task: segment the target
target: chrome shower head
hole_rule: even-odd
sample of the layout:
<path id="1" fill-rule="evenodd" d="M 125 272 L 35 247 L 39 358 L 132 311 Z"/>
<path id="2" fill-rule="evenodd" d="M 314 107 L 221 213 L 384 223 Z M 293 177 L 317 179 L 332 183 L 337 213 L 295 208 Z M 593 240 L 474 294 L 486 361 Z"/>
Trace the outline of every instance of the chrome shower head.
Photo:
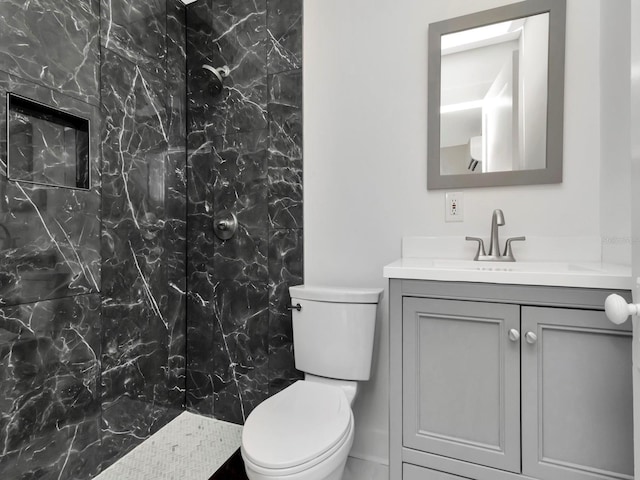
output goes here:
<path id="1" fill-rule="evenodd" d="M 220 92 L 223 87 L 223 79 L 229 76 L 230 70 L 228 66 L 223 66 L 218 68 L 205 64 L 201 67 L 214 75 L 214 82 L 213 86 L 216 93 Z"/>

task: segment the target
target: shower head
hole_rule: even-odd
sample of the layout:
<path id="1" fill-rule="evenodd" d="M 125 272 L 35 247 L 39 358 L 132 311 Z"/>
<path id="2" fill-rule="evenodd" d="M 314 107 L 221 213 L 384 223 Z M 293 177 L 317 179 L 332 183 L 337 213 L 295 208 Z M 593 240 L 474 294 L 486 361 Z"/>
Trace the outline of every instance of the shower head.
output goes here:
<path id="1" fill-rule="evenodd" d="M 214 89 L 217 91 L 221 91 L 223 86 L 223 78 L 229 77 L 230 71 L 229 66 L 223 66 L 219 68 L 215 68 L 215 67 L 205 64 L 201 67 L 214 75 Z"/>

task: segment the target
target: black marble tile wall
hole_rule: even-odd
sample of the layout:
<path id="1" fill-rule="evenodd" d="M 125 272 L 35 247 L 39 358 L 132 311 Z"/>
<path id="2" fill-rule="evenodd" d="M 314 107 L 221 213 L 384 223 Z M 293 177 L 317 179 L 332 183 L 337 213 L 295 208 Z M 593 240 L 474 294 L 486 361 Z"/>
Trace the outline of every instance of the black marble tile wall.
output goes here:
<path id="1" fill-rule="evenodd" d="M 68 296 L 100 292 L 100 145 L 96 134 L 90 138 L 91 158 L 90 162 L 91 184 L 89 190 L 74 189 L 11 181 L 7 177 L 7 131 L 6 124 L 7 92 L 12 92 L 55 108 L 89 119 L 91 128 L 99 132 L 101 120 L 98 108 L 69 96 L 1 71 L 0 65 L 0 192 L 0 306 L 15 305 Z"/>
<path id="2" fill-rule="evenodd" d="M 288 286 L 302 283 L 302 0 L 200 0 L 187 6 L 188 176 L 188 233 L 187 408 L 240 424 L 257 404 L 302 376 L 294 367 L 290 313 L 285 309 L 289 301 Z M 238 215 L 239 228 L 235 237 L 224 242 L 213 236 L 212 219 L 226 209 Z M 227 64 L 232 71 L 221 92 L 215 90 L 211 76 L 201 68 L 203 63 L 217 68 Z"/>
<path id="3" fill-rule="evenodd" d="M 100 455 L 100 401 L 99 397 L 100 319 L 100 294 L 86 294 L 10 307 L 0 307 L 0 432 L 0 477 L 10 479 L 65 478 L 89 478 L 97 472 Z"/>
<path id="4" fill-rule="evenodd" d="M 187 8 L 178 0 L 0 1 L 0 363 L 0 477 L 17 479 L 90 478 L 170 420 L 183 407 L 241 423 L 258 403 L 302 376 L 294 367 L 287 286 L 302 283 L 302 138 L 301 63 L 302 0 L 199 0 Z M 12 92 L 90 119 L 90 189 L 35 185 L 6 179 L 6 92 Z M 212 218 L 226 208 L 236 213 L 241 224 L 237 236 L 225 242 L 213 237 Z M 218 95 L 211 77 L 201 68 L 203 64 L 230 66 L 231 73 Z"/>
<path id="5" fill-rule="evenodd" d="M 101 469 L 105 468 L 119 459 L 126 453 L 130 451 L 145 439 L 152 435 L 183 411 L 158 405 L 142 400 L 131 399 L 125 396 L 121 396 L 103 405 L 101 414 L 102 426 L 102 440 L 100 448 Z"/>
<path id="6" fill-rule="evenodd" d="M 286 307 L 291 304 L 288 288 L 289 286 L 302 284 L 303 258 L 303 229 L 297 229 L 274 229 L 270 230 L 269 245 L 269 336 L 268 340 L 269 354 L 269 394 L 272 395 L 287 387 L 294 381 L 302 378 L 301 372 L 295 369 L 293 351 L 293 335 L 290 311 Z"/>
<path id="7" fill-rule="evenodd" d="M 0 1 L 0 364 L 0 479 L 89 479 L 158 429 L 185 407 L 186 300 L 186 45 L 185 6 L 178 0 L 78 0 L 70 3 L 54 0 Z M 11 92 L 90 120 L 90 189 L 82 189 L 36 185 L 7 179 L 6 92 Z"/>
<path id="8" fill-rule="evenodd" d="M 267 64 L 269 74 L 295 70 L 302 68 L 302 0 L 268 0 L 267 9 L 267 31 L 268 35 L 267 52 Z"/>
<path id="9" fill-rule="evenodd" d="M 267 32 L 266 25 L 267 11 L 266 0 L 243 1 L 239 0 L 200 0 L 187 6 L 189 95 L 189 132 L 194 133 L 209 130 L 216 135 L 267 128 L 267 74 L 265 62 L 267 51 Z M 205 63 L 217 68 L 228 64 L 231 73 L 225 80 L 225 88 L 218 94 L 212 87 L 212 76 L 200 68 Z"/>
<path id="10" fill-rule="evenodd" d="M 100 255 L 100 152 L 99 133 L 101 126 L 98 84 L 99 56 L 98 33 L 99 20 L 97 3 L 89 1 L 65 4 L 43 0 L 31 2 L 0 1 L 0 395 L 0 478 L 22 479 L 57 478 L 89 478 L 98 472 L 101 440 L 100 423 L 100 346 L 101 329 L 100 306 L 101 260 Z M 90 120 L 90 189 L 65 188 L 12 181 L 7 179 L 7 149 L 29 147 L 24 141 L 30 135 L 32 161 L 47 161 L 46 167 L 56 168 L 57 156 L 38 147 L 38 129 L 31 123 L 24 139 L 7 139 L 6 109 L 8 92 Z"/>
<path id="11" fill-rule="evenodd" d="M 165 242 L 167 246 L 165 260 L 167 271 L 167 305 L 165 314 L 169 328 L 168 399 L 169 405 L 175 408 L 184 408 L 186 391 L 185 383 L 186 361 L 186 303 L 187 205 L 186 125 L 187 115 L 186 68 L 186 14 L 184 5 L 178 0 L 168 0 L 167 5 L 167 54 L 166 69 L 167 91 L 166 89 L 168 152 L 165 171 Z"/>
<path id="12" fill-rule="evenodd" d="M 101 3 L 102 28 L 101 97 L 104 125 L 102 133 L 103 157 L 102 182 L 102 290 L 103 298 L 102 313 L 103 329 L 102 346 L 103 468 L 112 463 L 171 418 L 165 413 L 182 409 L 185 401 L 186 295 L 186 51 L 185 8 L 178 0 L 156 0 L 152 1 L 108 0 Z"/>
<path id="13" fill-rule="evenodd" d="M 131 0 L 127 1 L 115 0 L 100 0 L 102 25 L 101 34 L 101 44 L 103 48 L 118 54 L 135 64 L 150 71 L 160 77 L 164 77 L 164 69 L 167 56 L 167 4 L 166 0 Z"/>
<path id="14" fill-rule="evenodd" d="M 271 226 L 276 229 L 302 228 L 302 70 L 293 71 L 277 73 L 269 76 L 269 124 L 270 142 L 268 167 L 269 203 L 269 218 Z"/>
<path id="15" fill-rule="evenodd" d="M 45 86 L 57 92 L 64 93 L 95 105 L 99 104 L 99 64 L 100 60 L 99 41 L 99 0 L 78 0 L 71 2 L 62 2 L 58 0 L 35 0 L 27 2 L 20 0 L 3 0 L 0 4 L 0 69 L 33 84 Z"/>

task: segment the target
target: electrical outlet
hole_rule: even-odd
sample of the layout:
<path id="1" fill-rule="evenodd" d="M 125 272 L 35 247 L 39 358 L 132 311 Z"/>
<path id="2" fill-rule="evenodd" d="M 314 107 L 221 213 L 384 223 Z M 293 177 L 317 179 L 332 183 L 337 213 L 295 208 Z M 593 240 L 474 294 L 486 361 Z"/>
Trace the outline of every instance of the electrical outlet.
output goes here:
<path id="1" fill-rule="evenodd" d="M 463 216 L 464 211 L 463 200 L 463 192 L 447 192 L 445 195 L 445 222 L 462 222 L 464 217 Z"/>

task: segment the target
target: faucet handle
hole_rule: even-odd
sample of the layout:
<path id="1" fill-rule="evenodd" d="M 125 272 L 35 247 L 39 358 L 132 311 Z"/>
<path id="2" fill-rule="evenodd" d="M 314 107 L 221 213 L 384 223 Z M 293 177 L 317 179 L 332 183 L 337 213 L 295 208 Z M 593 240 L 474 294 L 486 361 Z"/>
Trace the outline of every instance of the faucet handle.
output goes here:
<path id="1" fill-rule="evenodd" d="M 525 241 L 527 237 L 523 236 L 519 236 L 521 237 L 513 237 L 509 238 L 506 240 L 504 252 L 503 256 L 509 258 L 513 261 L 515 261 L 515 259 L 513 255 L 511 243 L 515 241 Z"/>
<path id="2" fill-rule="evenodd" d="M 474 241 L 478 242 L 478 248 L 475 255 L 473 261 L 477 261 L 480 255 L 484 256 L 486 255 L 485 250 L 483 238 L 466 236 L 464 240 L 470 241 Z"/>

